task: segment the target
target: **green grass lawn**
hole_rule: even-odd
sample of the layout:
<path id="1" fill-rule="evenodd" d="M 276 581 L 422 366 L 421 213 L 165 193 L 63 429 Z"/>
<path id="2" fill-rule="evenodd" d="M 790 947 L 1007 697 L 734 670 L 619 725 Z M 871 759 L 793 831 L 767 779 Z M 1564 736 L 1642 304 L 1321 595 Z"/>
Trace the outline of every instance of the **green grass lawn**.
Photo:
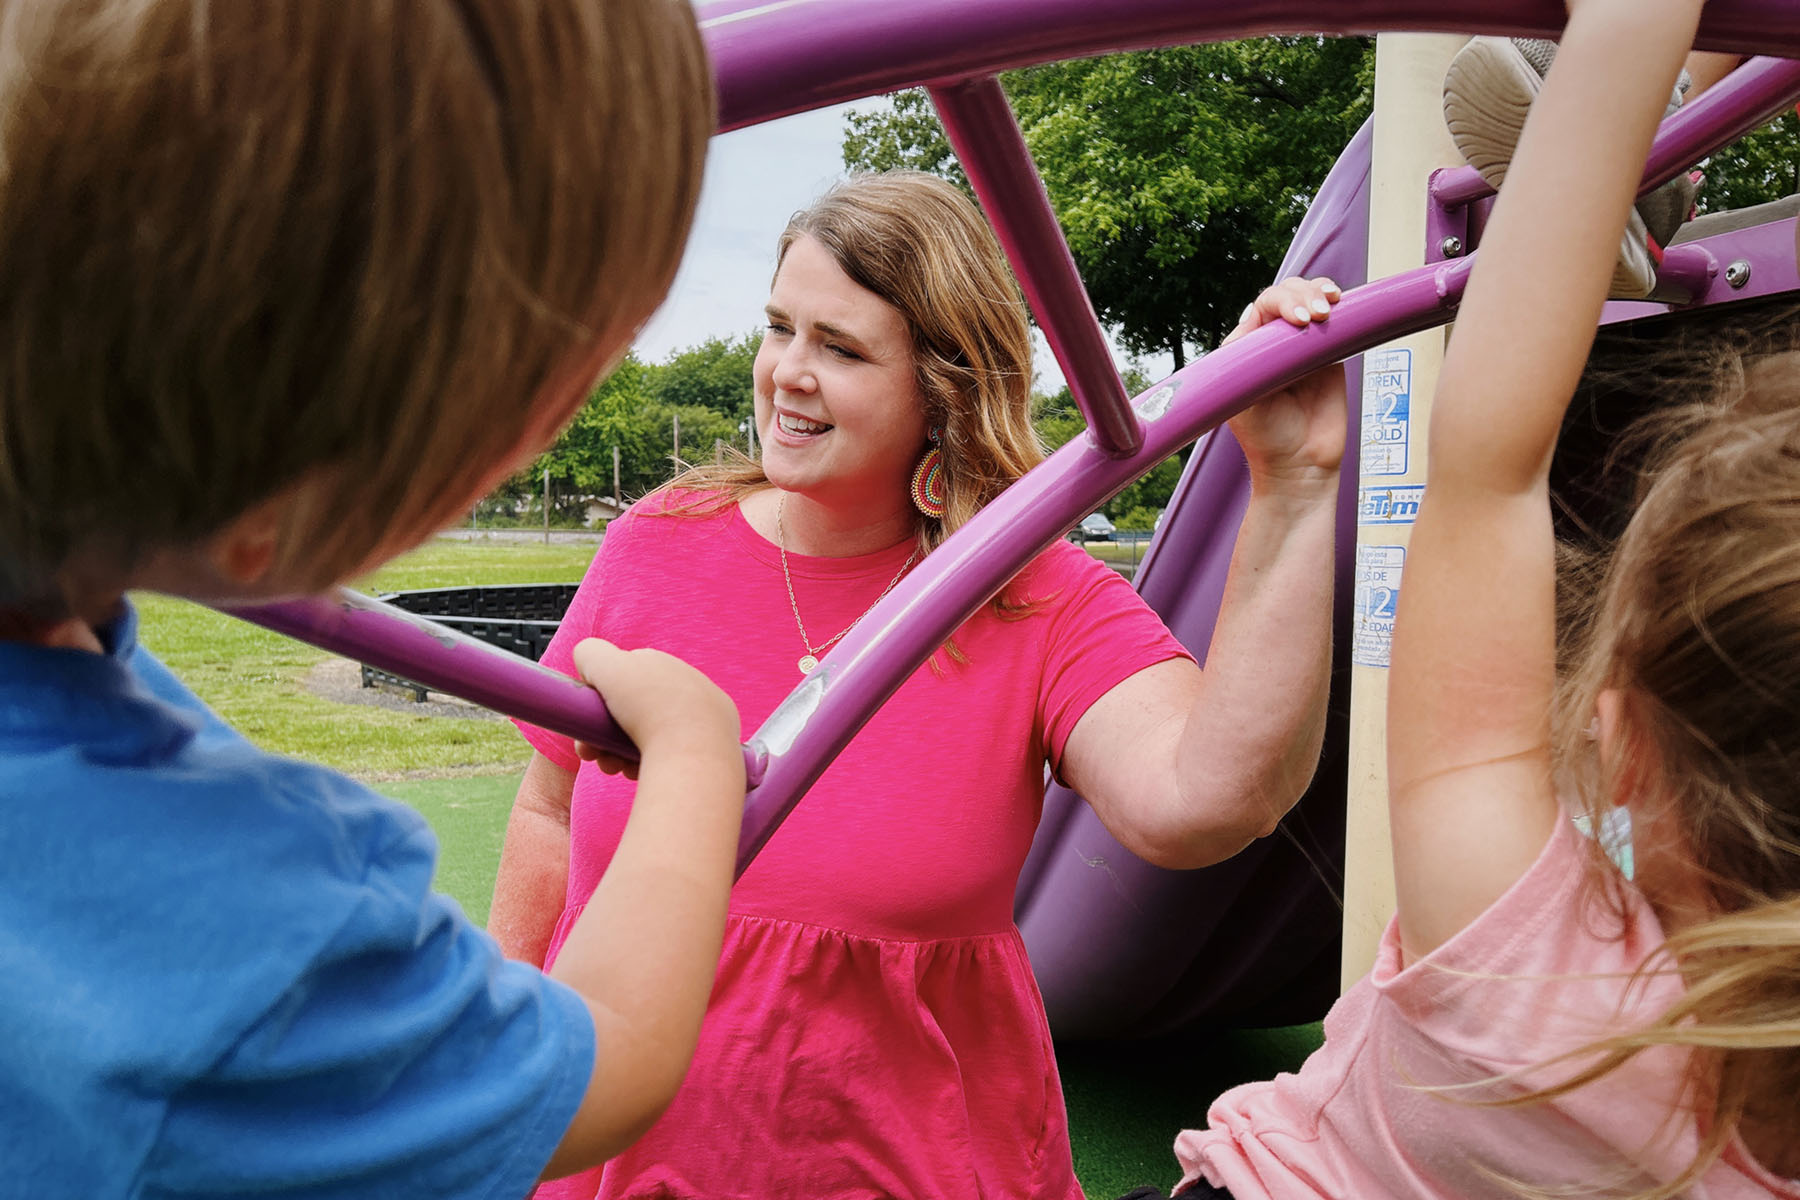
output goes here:
<path id="1" fill-rule="evenodd" d="M 485 923 L 507 815 L 529 750 L 509 723 L 418 715 L 329 701 L 307 690 L 305 677 L 329 655 L 190 603 L 138 595 L 143 641 L 232 724 L 265 749 L 321 762 L 366 780 L 425 815 L 441 841 L 438 883 L 477 922 Z M 1063 1045 L 1059 1051 L 1078 1174 L 1090 1198 L 1107 1200 L 1141 1184 L 1170 1186 L 1178 1177 L 1170 1145 L 1178 1129 L 1201 1122 L 1211 1101 L 1228 1086 L 1292 1069 L 1319 1043 L 1318 1026 L 1192 1036 L 1128 1044 Z M 592 545 L 435 541 L 389 565 L 357 586 L 371 592 L 460 585 L 571 581 L 579 579 L 593 553 Z M 1130 552 L 1131 547 L 1096 544 L 1089 551 Z"/>
<path id="2" fill-rule="evenodd" d="M 141 640 L 232 725 L 265 750 L 319 762 L 366 780 L 447 774 L 518 772 L 530 755 L 509 723 L 432 717 L 363 706 L 350 709 L 314 694 L 305 687 L 306 674 L 329 657 L 326 653 L 194 604 L 161 596 L 134 596 L 141 618 Z M 357 584 L 360 590 L 378 592 L 442 586 L 574 581 L 580 578 L 593 554 L 592 544 L 500 543 L 433 541 Z"/>

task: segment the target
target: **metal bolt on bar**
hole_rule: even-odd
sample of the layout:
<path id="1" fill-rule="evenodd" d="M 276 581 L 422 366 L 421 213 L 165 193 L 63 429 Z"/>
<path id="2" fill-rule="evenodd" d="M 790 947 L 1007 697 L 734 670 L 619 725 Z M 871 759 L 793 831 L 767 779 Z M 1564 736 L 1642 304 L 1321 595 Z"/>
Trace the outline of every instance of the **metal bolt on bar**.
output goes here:
<path id="1" fill-rule="evenodd" d="M 993 76 L 928 89 L 950 141 L 979 199 L 1088 425 L 1094 444 L 1111 457 L 1133 454 L 1143 444 L 1143 427 L 1131 407 L 1099 322 L 1041 180 L 1001 86 Z"/>

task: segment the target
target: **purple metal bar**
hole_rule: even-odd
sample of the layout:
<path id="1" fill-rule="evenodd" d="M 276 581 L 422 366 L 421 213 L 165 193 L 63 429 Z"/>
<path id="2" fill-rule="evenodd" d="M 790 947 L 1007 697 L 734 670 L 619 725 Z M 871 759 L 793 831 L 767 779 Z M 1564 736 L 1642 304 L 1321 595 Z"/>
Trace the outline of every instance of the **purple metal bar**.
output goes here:
<path id="1" fill-rule="evenodd" d="M 1762 125 L 1800 96 L 1800 61 L 1760 57 L 1745 64 L 1666 120 L 1653 145 L 1639 194 L 1653 190 L 1725 144 Z M 1495 193 L 1473 167 L 1459 167 L 1432 174 L 1430 196 L 1436 205 L 1452 209 Z"/>
<path id="2" fill-rule="evenodd" d="M 1472 251 L 1475 243 L 1472 226 L 1473 206 L 1466 204 L 1445 204 L 1439 197 L 1437 188 L 1440 178 L 1449 173 L 1465 171 L 1470 168 L 1438 168 L 1431 173 L 1427 187 L 1425 244 L 1422 262 L 1431 263 L 1465 256 Z"/>
<path id="3" fill-rule="evenodd" d="M 318 598 L 227 608 L 234 615 L 281 633 L 597 746 L 633 760 L 637 749 L 610 718 L 599 694 L 561 674 L 417 615 L 345 588 L 334 599 Z M 752 785 L 760 780 L 764 764 L 759 755 L 746 749 L 746 765 Z"/>
<path id="4" fill-rule="evenodd" d="M 1694 304 L 1720 304 L 1800 291 L 1800 266 L 1796 257 L 1797 221 L 1789 218 L 1670 247 L 1667 259 L 1699 251 L 1718 265 L 1694 297 Z M 1734 287 L 1731 279 L 1739 278 L 1743 281 Z"/>
<path id="5" fill-rule="evenodd" d="M 979 512 L 877 604 L 773 714 L 750 742 L 769 762 L 763 781 L 747 798 L 739 855 L 741 870 L 848 741 L 924 659 L 1032 558 L 1095 503 L 1119 491 L 1151 466 L 1275 388 L 1321 366 L 1447 320 L 1467 280 L 1472 259 L 1405 273 L 1346 294 L 1329 320 L 1309 327 L 1269 326 L 1207 355 L 1137 398 L 1134 405 L 1146 431 L 1144 447 L 1128 459 L 1111 459 L 1083 441 L 1070 442 Z"/>
<path id="6" fill-rule="evenodd" d="M 722 131 L 863 97 L 1066 58 L 1208 40 L 1285 33 L 1362 34 L 1391 30 L 1555 37 L 1567 20 L 1561 0 L 1141 0 L 1100 4 L 1086 0 L 725 0 L 700 9 L 701 24 L 716 66 Z M 1789 0 L 1711 0 L 1702 16 L 1698 47 L 1746 53 L 1800 55 L 1800 9 Z"/>
<path id="7" fill-rule="evenodd" d="M 1666 252 L 1664 260 L 1657 270 L 1657 282 L 1659 294 L 1680 295 L 1682 303 L 1690 303 L 1707 293 L 1719 272 L 1718 261 L 1705 245 L 1695 243 L 1672 247 Z"/>
<path id="8" fill-rule="evenodd" d="M 1039 175 L 1000 83 L 990 76 L 931 89 L 931 95 L 952 146 L 978 197 L 1084 417 L 1096 446 L 1113 457 L 1129 456 L 1141 446 L 1144 434 L 1113 363 L 1107 342 Z"/>

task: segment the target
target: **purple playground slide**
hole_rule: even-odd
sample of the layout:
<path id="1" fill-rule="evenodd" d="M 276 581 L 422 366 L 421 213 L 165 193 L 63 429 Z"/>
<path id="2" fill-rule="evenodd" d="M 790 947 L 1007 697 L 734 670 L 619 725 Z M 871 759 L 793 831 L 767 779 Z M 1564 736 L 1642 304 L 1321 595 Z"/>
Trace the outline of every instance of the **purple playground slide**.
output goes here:
<path id="1" fill-rule="evenodd" d="M 1059 1036 L 1151 1034 L 1205 1020 L 1225 1024 L 1284 1024 L 1318 1019 L 1338 993 L 1349 681 L 1348 623 L 1355 541 L 1360 356 L 1345 364 L 1352 408 L 1339 504 L 1333 687 L 1326 753 L 1311 788 L 1273 837 L 1262 839 L 1224 863 L 1198 871 L 1169 871 L 1146 864 L 1114 840 L 1080 796 L 1053 783 L 1014 907 L 1053 1026 Z M 1220 427 L 1198 443 L 1135 582 L 1137 589 L 1202 663 L 1214 626 L 1238 526 L 1248 500 L 1248 475 L 1230 430 Z M 1328 275 L 1348 291 L 1366 282 L 1371 124 L 1364 124 L 1322 185 L 1277 277 Z"/>
<path id="2" fill-rule="evenodd" d="M 1439 172 L 1424 197 L 1433 248 L 1454 232 L 1463 252 L 1387 279 L 1364 282 L 1369 131 L 1359 133 L 1319 192 L 1282 273 L 1329 273 L 1349 289 L 1330 321 L 1306 328 L 1269 327 L 1203 357 L 1134 399 L 1125 395 L 1071 258 L 994 75 L 1003 69 L 1087 54 L 1258 34 L 1408 30 L 1554 36 L 1564 15 L 1558 0 L 1052 0 L 724 0 L 699 9 L 719 84 L 721 131 L 904 87 L 926 85 L 1090 427 L 973 518 L 878 603 L 802 682 L 745 747 L 750 783 L 739 856 L 740 872 L 838 752 L 915 668 L 1032 557 L 1162 459 L 1202 437 L 1138 577 L 1143 594 L 1196 653 L 1207 646 L 1246 486 L 1240 453 L 1219 424 L 1261 395 L 1326 364 L 1345 361 L 1355 397 L 1362 351 L 1451 319 L 1478 243 L 1484 185 L 1468 170 Z M 1054 788 L 1019 891 L 1018 911 L 1057 1033 L 1072 1036 L 1139 1035 L 1195 1023 L 1282 1023 L 1316 1018 L 1336 994 L 1347 692 L 1340 669 L 1319 781 L 1275 836 L 1217 867 L 1180 875 L 1146 866 L 1116 844 L 1075 796 Z M 597 696 L 544 669 L 363 597 L 346 596 L 238 610 L 246 618 L 403 676 L 628 754 L 630 749 Z M 1665 123 L 1645 175 L 1647 191 L 1800 96 L 1800 62 L 1768 58 L 1745 67 Z M 1670 249 L 1665 269 L 1701 306 L 1800 289 L 1792 217 Z M 1787 0 L 1711 0 L 1701 25 L 1700 47 L 1800 56 L 1800 7 Z M 1340 645 L 1344 645 L 1357 482 L 1347 471 L 1339 520 Z M 1609 320 L 1667 312 L 1666 305 L 1610 306 Z"/>

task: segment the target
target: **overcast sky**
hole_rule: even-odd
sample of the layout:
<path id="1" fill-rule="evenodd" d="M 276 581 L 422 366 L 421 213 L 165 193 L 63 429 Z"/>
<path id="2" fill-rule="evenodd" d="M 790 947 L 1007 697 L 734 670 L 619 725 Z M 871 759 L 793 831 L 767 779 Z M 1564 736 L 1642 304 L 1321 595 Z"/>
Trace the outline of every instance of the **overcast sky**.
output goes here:
<path id="1" fill-rule="evenodd" d="M 792 213 L 807 206 L 844 173 L 841 150 L 845 112 L 878 110 L 886 101 L 878 99 L 811 112 L 715 137 L 711 143 L 704 186 L 693 233 L 671 295 L 635 343 L 639 358 L 652 363 L 713 336 L 733 336 L 759 329 L 773 265 L 776 240 Z M 1061 374 L 1040 337 L 1034 357 L 1039 391 L 1051 392 L 1062 386 Z M 1167 358 L 1144 363 L 1154 377 L 1168 372 Z"/>

